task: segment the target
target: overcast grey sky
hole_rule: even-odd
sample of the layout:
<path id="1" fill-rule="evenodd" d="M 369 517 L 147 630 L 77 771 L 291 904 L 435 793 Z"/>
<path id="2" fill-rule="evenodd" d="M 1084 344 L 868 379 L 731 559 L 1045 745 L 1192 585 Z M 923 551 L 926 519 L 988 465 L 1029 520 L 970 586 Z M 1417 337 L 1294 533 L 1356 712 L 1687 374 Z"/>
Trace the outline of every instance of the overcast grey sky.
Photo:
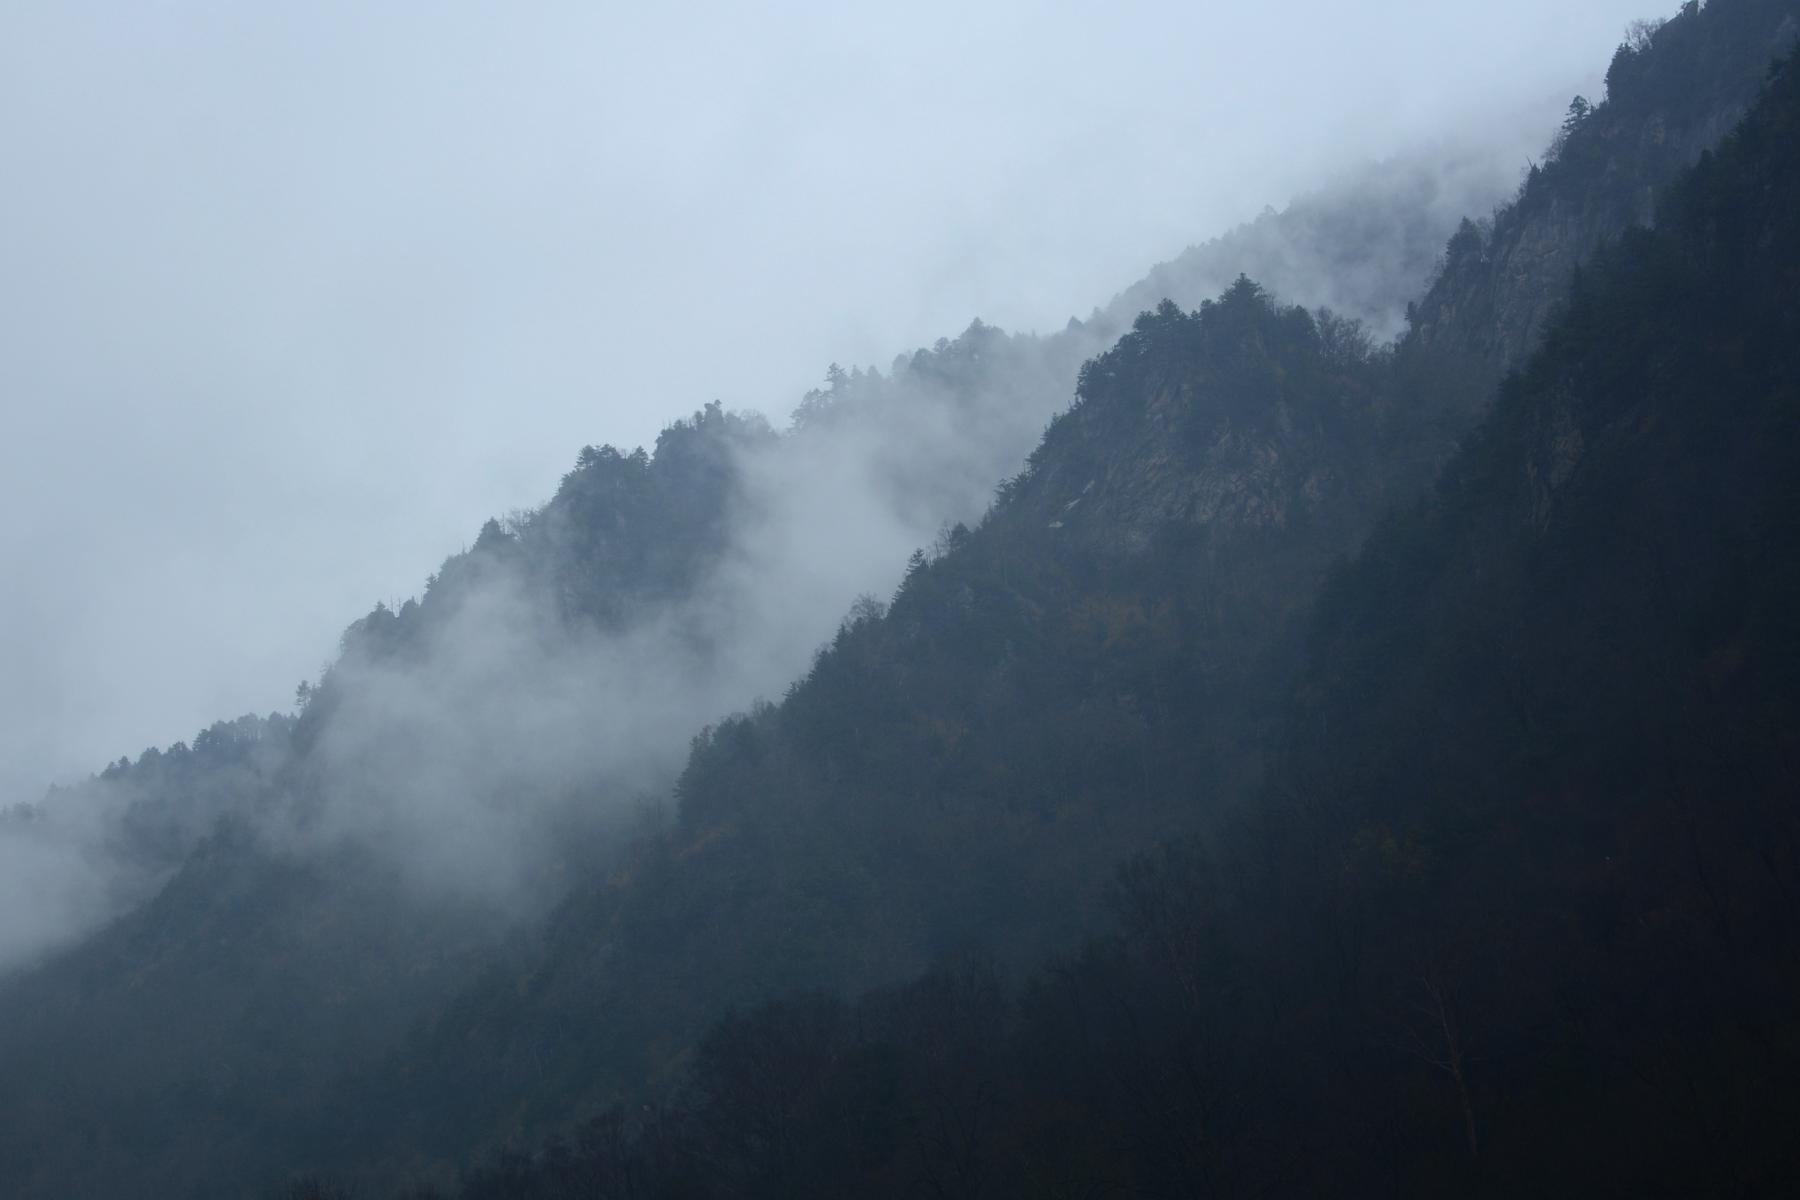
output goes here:
<path id="1" fill-rule="evenodd" d="M 592 3 L 3 3 L 0 9 L 0 532 L 0 798 L 194 732 L 213 718 L 278 707 L 331 656 L 339 630 L 376 600 L 405 597 L 489 515 L 545 500 L 584 442 L 636 443 L 713 397 L 782 417 L 830 361 L 874 364 L 982 319 L 1014 329 L 1050 328 L 1107 300 L 1151 265 L 1349 167 L 1461 131 L 1506 147 L 1543 142 L 1551 130 L 1514 126 L 1596 83 L 1629 18 L 1662 14 L 1652 0 L 1234 4 L 615 5 Z"/>

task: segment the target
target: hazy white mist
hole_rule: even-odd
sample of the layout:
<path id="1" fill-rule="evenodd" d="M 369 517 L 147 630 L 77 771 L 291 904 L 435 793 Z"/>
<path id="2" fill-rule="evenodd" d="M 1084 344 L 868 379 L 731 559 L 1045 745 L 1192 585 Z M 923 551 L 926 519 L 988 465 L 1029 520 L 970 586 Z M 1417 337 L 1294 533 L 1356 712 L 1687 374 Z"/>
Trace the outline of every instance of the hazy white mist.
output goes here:
<path id="1" fill-rule="evenodd" d="M 276 707 L 329 656 L 338 628 L 378 597 L 399 598 L 490 514 L 542 501 L 580 443 L 646 441 L 663 422 L 712 398 L 781 414 L 831 361 L 876 363 L 982 318 L 1008 328 L 1049 329 L 1117 293 L 1149 266 L 1361 161 L 1391 155 L 1454 128 L 1478 130 L 1503 157 L 1543 140 L 1537 117 L 1592 81 L 1641 3 L 1470 5 L 910 5 L 893 8 L 468 4 L 255 6 L 176 0 L 171 3 L 9 6 L 0 15 L 0 390 L 7 586 L 0 600 L 0 785 L 13 794 L 191 732 L 217 715 Z"/>

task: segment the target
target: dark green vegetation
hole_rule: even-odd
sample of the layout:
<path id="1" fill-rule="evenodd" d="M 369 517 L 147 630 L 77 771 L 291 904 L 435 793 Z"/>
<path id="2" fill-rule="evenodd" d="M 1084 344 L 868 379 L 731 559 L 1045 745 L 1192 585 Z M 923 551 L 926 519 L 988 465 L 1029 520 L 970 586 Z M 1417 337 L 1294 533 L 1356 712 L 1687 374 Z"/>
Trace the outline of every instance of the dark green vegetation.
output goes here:
<path id="1" fill-rule="evenodd" d="M 1425 361 L 1443 358 L 1449 377 L 1473 376 L 1483 404 L 1505 371 L 1519 365 L 1535 347 L 1572 271 L 1625 227 L 1651 221 L 1660 189 L 1734 127 L 1760 89 L 1771 46 L 1789 46 L 1800 31 L 1792 7 L 1777 0 L 1742 0 L 1725 5 L 1684 4 L 1674 20 L 1639 24 L 1608 67 L 1604 104 L 1577 97 L 1542 162 L 1532 164 L 1518 199 L 1486 220 L 1468 219 L 1448 245 L 1442 274 L 1412 312 L 1408 351 Z M 1527 278 L 1539 286 L 1518 287 Z"/>
<path id="2" fill-rule="evenodd" d="M 1193 317 L 1169 309 L 1148 318 L 1084 376 L 1084 400 L 1051 431 L 1035 466 L 977 531 L 952 530 L 941 558 L 919 558 L 887 613 L 860 612 L 780 705 L 728 720 L 701 735 L 677 787 L 679 819 L 610 879 L 596 879 L 558 913 L 540 966 L 527 976 L 498 975 L 406 1051 L 407 1073 L 382 1072 L 398 1107 L 429 1106 L 433 1128 L 492 1136 L 495 1096 L 516 1097 L 509 1117 L 528 1127 L 646 1079 L 674 1078 L 689 1045 L 719 1013 L 803 986 L 848 990 L 898 980 L 976 945 L 1020 969 L 1092 927 L 1111 863 L 1192 823 L 1196 795 L 1224 795 L 1256 775 L 1255 748 L 1276 696 L 1266 683 L 1295 604 L 1265 604 L 1271 594 L 1302 595 L 1352 530 L 1376 511 L 1366 474 L 1346 466 L 1342 482 L 1319 469 L 1344 413 L 1366 407 L 1381 361 L 1359 346 L 1332 349 L 1305 312 L 1278 309 L 1246 282 Z M 1136 462 L 1135 439 L 1172 425 L 1163 476 L 1143 496 L 1104 486 L 1110 447 Z M 1285 463 L 1220 514 L 1195 510 L 1190 488 L 1207 464 L 1261 469 L 1273 456 Z M 1269 405 L 1222 411 L 1205 383 L 1214 376 L 1257 391 Z M 1112 504 L 1165 531 L 1141 548 L 1120 545 Z M 1144 407 L 1135 385 L 1165 366 L 1186 382 Z"/>
<path id="3" fill-rule="evenodd" d="M 1740 131 L 1664 200 L 1656 233 L 1630 233 L 1586 267 L 1535 354 L 1424 500 L 1392 516 L 1320 594 L 1268 779 L 1213 831 L 1128 860 L 1107 893 L 1117 930 L 1011 990 L 991 959 L 954 963 L 851 1002 L 813 991 L 756 1007 L 711 1028 L 673 1105 L 611 1112 L 530 1158 L 503 1158 L 465 1179 L 462 1197 L 635 1195 L 1774 1194 L 1795 1177 L 1800 912 L 1800 305 L 1800 70 L 1790 64 Z M 929 637 L 978 677 L 995 674 L 992 635 L 957 645 L 954 596 L 982 593 L 988 536 L 1016 550 L 1039 472 L 1032 473 L 982 531 L 909 579 L 886 621 L 856 626 L 781 709 L 719 731 L 699 749 L 684 784 L 684 821 L 698 838 L 744 815 L 720 781 L 781 779 L 744 797 L 808 795 L 792 763 L 832 761 L 841 778 L 933 776 L 879 804 L 882 846 L 908 846 L 906 812 L 942 799 L 934 825 L 983 807 L 1054 825 L 1024 798 L 1078 796 L 1105 777 L 1116 820 L 1140 807 L 1130 756 L 1144 754 L 1153 781 L 1195 787 L 1207 742 L 1188 611 L 1171 608 L 1164 645 L 1138 621 L 1145 656 L 1114 655 L 1078 689 L 1039 676 L 1025 690 L 1043 706 L 1019 729 L 981 732 L 1022 752 L 971 756 L 994 767 L 1049 761 L 1018 793 L 968 787 L 956 754 L 904 733 L 911 722 L 955 728 L 958 691 L 930 682 L 931 650 L 881 651 Z M 1108 405 L 1099 383 L 1137 371 L 1241 369 L 1208 356 L 1209 341 L 1267 346 L 1297 368 L 1316 333 L 1240 288 L 1193 318 L 1165 311 L 1090 370 L 1073 421 Z M 1188 727 L 1180 748 L 1106 713 L 1126 695 Z M 871 712 L 854 687 L 823 694 L 841 657 L 858 683 L 900 669 L 875 695 L 933 697 Z M 1046 727 L 1080 690 L 1107 738 Z M 859 799 L 841 784 L 792 819 L 814 829 Z M 965 906 L 1009 864 L 965 866 Z M 1152 597 L 1156 588 L 1104 570 L 1105 593 Z M 1158 565 L 1205 562 L 1214 546 L 1151 553 Z M 1019 656 L 1093 671 L 1064 645 Z M 856 727 L 893 760 L 859 767 Z M 1030 926 L 1014 913 L 985 911 L 989 925 Z"/>
<path id="4" fill-rule="evenodd" d="M 653 1196 L 1763 1193 L 1792 1173 L 1800 859 L 1793 802 L 1800 723 L 1800 307 L 1800 71 L 1784 69 L 1742 131 L 1661 199 L 1656 233 L 1624 232 L 1652 196 L 1752 103 L 1795 5 L 1715 0 L 1620 53 L 1606 104 L 1580 110 L 1514 207 L 1459 235 L 1408 339 L 1377 350 L 1351 324 L 1286 306 L 1245 278 L 1193 312 L 1163 304 L 1080 371 L 1078 396 L 987 514 L 915 558 L 890 605 L 862 603 L 783 700 L 716 723 L 694 740 L 661 825 L 584 831 L 549 860 L 555 908 L 521 926 L 415 897 L 378 852 L 284 855 L 258 839 L 257 811 L 318 812 L 344 759 L 324 754 L 367 672 L 425 665 L 495 576 L 528 595 L 525 646 L 631 623 L 684 597 L 729 542 L 743 451 L 774 436 L 712 408 L 669 432 L 654 457 L 589 451 L 544 511 L 488 530 L 412 604 L 366 617 L 296 719 L 222 727 L 191 750 L 116 768 L 178 873 L 150 902 L 0 995 L 0 1190 L 22 1195 L 235 1194 L 295 1170 L 326 1169 L 376 1196 L 414 1179 L 466 1197 Z M 1035 368 L 1033 344 L 980 327 L 905 364 L 969 413 Z M 896 374 L 836 376 L 801 422 L 820 431 L 903 396 Z M 184 816 L 190 795 L 233 815 L 224 829 Z"/>

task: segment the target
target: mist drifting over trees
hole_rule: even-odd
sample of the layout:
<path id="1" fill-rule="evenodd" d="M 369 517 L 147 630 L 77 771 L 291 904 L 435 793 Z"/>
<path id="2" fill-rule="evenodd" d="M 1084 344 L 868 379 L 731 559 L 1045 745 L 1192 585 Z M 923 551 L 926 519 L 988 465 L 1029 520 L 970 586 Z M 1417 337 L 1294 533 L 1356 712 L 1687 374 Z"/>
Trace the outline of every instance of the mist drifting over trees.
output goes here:
<path id="1" fill-rule="evenodd" d="M 281 255 L 332 254 L 402 210 L 417 215 L 413 251 L 360 257 L 363 284 L 258 249 L 259 301 L 226 313 L 236 268 L 209 249 L 179 278 L 153 267 L 184 242 L 103 229 L 119 278 L 20 249 L 15 391 L 97 406 L 115 368 L 144 386 L 110 438 L 198 397 L 222 456 L 245 428 L 344 479 L 344 447 L 365 444 L 394 500 L 343 545 L 341 579 L 359 578 L 415 473 L 470 468 L 457 424 L 544 441 L 575 373 L 617 395 L 619 436 L 564 438 L 537 493 L 469 474 L 462 547 L 379 603 L 345 607 L 335 648 L 268 714 L 232 718 L 0 806 L 0 1190 L 10 1195 L 733 1196 L 1768 1193 L 1792 1176 L 1795 827 L 1796 599 L 1796 86 L 1793 0 L 1713 0 L 1611 24 L 1582 67 L 1544 82 L 1588 19 L 1488 13 L 1486 53 L 1442 50 L 1470 18 L 1402 6 L 1345 26 L 1214 13 L 1199 63 L 1287 55 L 1318 66 L 1318 89 L 1236 122 L 1160 112 L 1152 76 L 1171 50 L 1039 14 L 969 16 L 965 36 L 921 59 L 918 30 L 824 16 L 760 58 L 731 19 L 678 38 L 656 14 L 619 29 L 613 76 L 571 91 L 589 17 L 521 17 L 472 50 L 470 11 L 421 36 L 414 94 L 370 89 L 399 24 L 357 16 L 350 55 L 308 23 L 198 14 L 166 28 L 37 20 L 39 46 L 140 46 L 133 80 L 233 46 L 232 69 L 159 104 L 185 117 L 174 177 L 201 180 L 224 154 L 223 230 L 301 230 Z M 306 150 L 317 116 L 284 111 L 282 169 L 206 101 L 242 92 L 250 115 L 327 63 L 349 72 L 337 104 L 383 95 L 355 146 Z M 984 186 L 1009 172 L 1115 257 L 1104 273 L 1048 247 L 1043 219 L 949 221 L 922 202 L 1000 204 Z M 360 440 L 328 394 L 422 393 L 428 376 L 445 385 L 400 456 L 376 407 Z M 670 49 L 736 83 L 767 135 L 651 80 Z M 258 628 L 226 591 L 172 698 Z M 259 427 L 257 390 L 222 404 L 236 364 L 286 365 L 296 402 Z M 664 127 L 559 116 L 573 96 L 669 100 Z M 134 487 L 148 513 L 187 433 L 142 441 Z M 75 104 L 39 69 L 11 85 L 86 130 L 111 101 Z M 791 161 L 845 134 L 899 130 L 885 156 Z M 201 369 L 181 285 L 213 304 L 219 370 Z M 18 746 L 69 711 L 14 684 Z M 289 166 L 380 162 L 333 200 Z M 436 207 L 413 201 L 460 177 L 465 147 L 487 147 L 495 170 Z M 90 580 L 85 534 L 96 493 L 70 509 L 68 581 Z M 239 462 L 244 550 L 278 536 L 250 484 Z M 880 114 L 909 95 L 942 146 L 931 155 Z M 856 336 L 793 335 L 815 363 L 796 383 L 773 331 L 807 323 Z M 550 269 L 551 246 L 628 298 L 630 312 Z M 1190 218 L 1153 248 L 1113 228 L 1168 209 Z M 1417 63 L 1388 94 L 1333 89 L 1343 60 L 1368 77 Z M 1057 77 L 1037 116 L 982 89 Z M 363 319 L 358 340 L 306 315 L 334 294 Z M 645 210 L 613 160 L 670 189 L 655 220 Z M 55 323 L 85 293 L 113 344 Z M 736 257 L 767 282 L 729 322 Z M 905 83 L 922 60 L 954 70 L 938 100 Z M 767 101 L 773 63 L 822 93 Z M 223 525 L 156 541 L 171 567 Z M 99 145 L 145 152 L 150 125 L 129 120 Z M 92 589 L 76 616 L 117 613 L 129 589 Z M 84 659 L 43 641 L 18 677 Z M 48 590 L 32 576 L 13 598 L 24 631 Z M 11 204 L 37 221 L 54 189 L 37 178 Z M 741 184 L 741 212 L 697 200 L 719 178 Z M 144 317 L 149 278 L 171 280 L 167 321 Z M 175 184 L 150 189 L 146 212 L 185 213 Z M 294 209 L 243 223 L 295 177 Z M 123 151 L 71 170 L 91 182 L 123 169 Z M 19 137 L 25 161 L 46 163 L 45 123 Z M 822 288 L 809 254 L 850 246 Z M 606 193 L 585 231 L 560 205 Z M 58 759 L 49 748 L 10 756 L 15 777 Z M 40 405 L 32 428 L 53 464 L 56 423 Z M 920 260 L 897 275 L 877 233 Z M 1202 107 L 1220 80 L 1180 85 Z"/>

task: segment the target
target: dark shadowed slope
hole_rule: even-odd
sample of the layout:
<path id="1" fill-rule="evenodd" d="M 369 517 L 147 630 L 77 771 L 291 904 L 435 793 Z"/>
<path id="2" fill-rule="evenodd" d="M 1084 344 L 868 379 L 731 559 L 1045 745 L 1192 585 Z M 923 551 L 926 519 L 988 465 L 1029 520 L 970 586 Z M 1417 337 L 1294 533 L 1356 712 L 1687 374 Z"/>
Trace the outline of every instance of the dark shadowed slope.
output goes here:
<path id="1" fill-rule="evenodd" d="M 670 432 L 654 456 L 588 452 L 547 510 L 485 530 L 416 603 L 360 621 L 294 727 L 272 721 L 264 749 L 227 765 L 253 773 L 233 830 L 207 840 L 155 902 L 0 995 L 5 1189 L 18 1194 L 223 1191 L 296 1162 L 409 1168 L 572 1118 L 585 1106 L 679 1080 L 718 1012 L 799 986 L 858 987 L 898 978 L 944 954 L 984 946 L 1012 970 L 1095 927 L 1110 861 L 1178 831 L 1214 825 L 1264 777 L 1259 742 L 1278 729 L 1307 611 L 1332 559 L 1354 548 L 1386 504 L 1415 492 L 1474 418 L 1479 361 L 1373 353 L 1351 328 L 1273 303 L 1246 282 L 1197 314 L 1160 309 L 1083 375 L 1082 395 L 985 523 L 944 536 L 907 574 L 890 613 L 863 604 L 784 704 L 725 722 L 716 717 L 799 675 L 854 593 L 824 595 L 800 546 L 840 557 L 857 543 L 817 537 L 874 513 L 892 546 L 921 545 L 948 518 L 976 519 L 994 477 L 1010 473 L 1068 393 L 1084 331 L 1038 343 L 978 327 L 877 377 L 839 372 L 784 437 L 711 409 Z M 1658 78 L 1759 75 L 1785 9 L 1719 0 L 1672 23 L 1632 60 Z M 212 824 L 184 819 L 186 796 L 236 793 L 190 780 L 161 789 L 166 871 Z M 1601 172 L 1547 172 L 1535 195 L 1579 207 L 1639 160 L 1624 152 Z M 682 770 L 674 827 L 631 844 L 632 796 L 656 793 Z M 1551 271 L 1496 274 L 1491 295 L 1545 298 L 1563 282 Z M 831 485 L 844 460 L 875 485 L 847 510 Z M 1442 320 L 1477 337 L 1488 316 L 1468 305 Z M 868 586 L 902 577 L 896 552 Z M 142 759 L 114 776 L 160 779 Z M 546 927 L 531 918 L 574 889 Z M 688 755 L 688 733 L 716 721 Z"/>
<path id="2" fill-rule="evenodd" d="M 811 991 L 714 1024 L 669 1105 L 613 1110 L 536 1156 L 506 1155 L 464 1179 L 463 1200 L 621 1196 L 1188 1195 L 1778 1195 L 1794 1179 L 1800 930 L 1800 319 L 1800 72 L 1790 63 L 1739 132 L 1660 204 L 1657 231 L 1632 234 L 1591 262 L 1536 353 L 1427 499 L 1392 518 L 1320 595 L 1273 775 L 1255 803 L 1212 831 L 1130 860 L 1110 890 L 1119 934 L 1058 962 L 1016 993 L 989 967 L 962 963 L 850 1001 Z M 913 582 L 883 624 L 901 624 L 932 585 Z M 1132 794 L 1135 762 L 1110 767 L 1114 797 Z M 954 575 L 959 550 L 914 576 Z"/>
<path id="3" fill-rule="evenodd" d="M 527 1128 L 581 1097 L 601 1097 L 633 1076 L 668 1078 L 709 1013 L 796 986 L 855 987 L 972 944 L 1015 965 L 1087 928 L 1109 862 L 1165 832 L 1212 826 L 1223 801 L 1254 789 L 1273 704 L 1296 662 L 1292 631 L 1333 557 L 1353 547 L 1382 505 L 1422 484 L 1455 414 L 1431 410 L 1406 362 L 1392 370 L 1344 328 L 1272 306 L 1246 282 L 1194 316 L 1166 306 L 1083 372 L 1081 403 L 1057 423 L 984 525 L 946 541 L 942 559 L 918 562 L 885 619 L 857 618 L 782 706 L 724 723 L 699 743 L 681 784 L 682 824 L 631 868 L 568 908 L 539 974 L 500 984 L 457 1016 L 456 1035 L 482 1048 L 461 1058 L 430 1048 L 411 1057 L 451 1067 L 428 1075 L 432 1094 L 459 1096 L 476 1138 L 518 1129 L 478 1115 L 493 1094 L 519 1097 Z M 1569 175 L 1552 186 L 1579 198 L 1592 181 Z M 1723 7 L 1708 20 L 1750 19 L 1757 13 Z"/>
<path id="4" fill-rule="evenodd" d="M 524 977 L 499 977 L 445 1017 L 372 1090 L 398 1089 L 381 1105 L 429 1113 L 447 1143 L 528 1127 L 678 1069 L 698 1032 L 721 1011 L 807 985 L 848 989 L 903 977 L 948 952 L 978 946 L 1019 967 L 1089 929 L 1102 883 L 1116 858 L 1207 818 L 1205 798 L 1238 793 L 1258 775 L 1258 748 L 1289 647 L 1282 636 L 1329 564 L 1380 511 L 1379 451 L 1350 435 L 1374 404 L 1384 360 L 1359 345 L 1334 345 L 1302 309 L 1278 309 L 1246 281 L 1191 316 L 1166 305 L 1085 371 L 1081 402 L 1054 426 L 1030 467 L 979 529 L 951 531 L 940 559 L 918 559 L 888 612 L 857 613 L 782 704 L 723 722 L 700 736 L 678 787 L 678 823 L 610 879 L 598 879 L 557 916 L 541 966 Z"/>
<path id="5" fill-rule="evenodd" d="M 1619 49 L 1606 75 L 1606 94 L 1597 104 L 1578 97 L 1542 163 L 1534 164 L 1517 199 L 1487 220 L 1469 220 L 1450 242 L 1441 275 L 1412 311 L 1412 348 L 1423 360 L 1448 359 L 1450 374 L 1472 373 L 1478 400 L 1534 349 L 1575 267 L 1626 228 L 1652 221 L 1656 194 L 1734 126 L 1760 92 L 1768 63 L 1800 38 L 1800 11 L 1786 0 L 1713 0 L 1683 5 L 1671 19 L 1643 26 Z"/>

